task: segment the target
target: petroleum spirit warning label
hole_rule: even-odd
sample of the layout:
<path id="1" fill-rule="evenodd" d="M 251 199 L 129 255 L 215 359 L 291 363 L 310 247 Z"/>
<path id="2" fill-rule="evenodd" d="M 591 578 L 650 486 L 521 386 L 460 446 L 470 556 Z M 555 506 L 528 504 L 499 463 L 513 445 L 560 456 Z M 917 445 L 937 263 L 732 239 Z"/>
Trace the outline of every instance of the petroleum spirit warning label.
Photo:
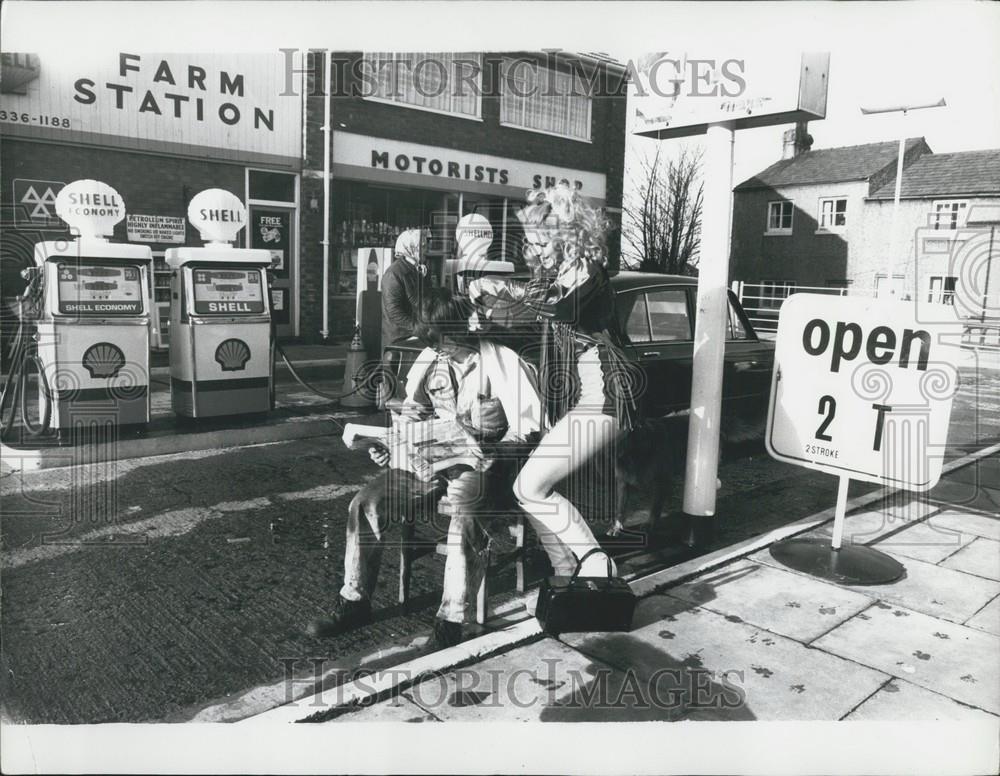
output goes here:
<path id="1" fill-rule="evenodd" d="M 958 384 L 957 366 L 962 327 L 949 305 L 922 305 L 877 299 L 795 294 L 784 303 L 780 312 L 766 438 L 769 453 L 780 460 L 848 477 L 916 490 L 932 488 L 940 476 L 947 438 L 952 400 Z"/>
<path id="2" fill-rule="evenodd" d="M 259 269 L 195 269 L 193 273 L 195 314 L 259 314 L 265 311 L 261 273 Z"/>
<path id="3" fill-rule="evenodd" d="M 124 266 L 60 264 L 58 270 L 59 312 L 65 314 L 113 315 L 139 314 L 143 313 L 141 275 L 137 266 Z"/>

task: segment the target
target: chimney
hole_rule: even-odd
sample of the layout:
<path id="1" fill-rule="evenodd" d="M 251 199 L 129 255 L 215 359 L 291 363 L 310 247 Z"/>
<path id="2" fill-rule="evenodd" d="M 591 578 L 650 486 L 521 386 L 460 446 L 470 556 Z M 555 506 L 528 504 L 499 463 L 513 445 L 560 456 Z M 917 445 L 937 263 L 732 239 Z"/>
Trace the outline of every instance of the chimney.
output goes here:
<path id="1" fill-rule="evenodd" d="M 787 130 L 783 134 L 782 154 L 781 159 L 789 159 L 809 151 L 813 142 L 813 138 L 807 131 L 807 122 L 797 122 L 795 127 Z"/>

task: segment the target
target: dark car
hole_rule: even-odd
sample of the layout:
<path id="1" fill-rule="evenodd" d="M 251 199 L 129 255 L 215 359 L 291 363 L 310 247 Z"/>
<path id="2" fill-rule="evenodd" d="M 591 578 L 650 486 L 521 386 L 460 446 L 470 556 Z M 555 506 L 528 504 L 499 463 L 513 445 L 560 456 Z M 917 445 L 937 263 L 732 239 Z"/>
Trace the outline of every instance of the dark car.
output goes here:
<path id="1" fill-rule="evenodd" d="M 615 296 L 617 319 L 612 333 L 631 361 L 640 366 L 645 375 L 644 409 L 649 416 L 656 417 L 687 409 L 690 403 L 696 307 L 697 279 L 693 277 L 622 271 L 610 277 Z M 774 357 L 774 344 L 759 339 L 735 295 L 729 293 L 723 385 L 723 403 L 724 427 L 738 424 L 755 435 L 762 434 Z M 393 344 L 385 350 L 395 373 L 403 376 L 422 346 L 414 339 Z M 532 349 L 521 349 L 525 356 L 533 360 Z M 396 396 L 402 397 L 402 381 L 397 385 Z"/>

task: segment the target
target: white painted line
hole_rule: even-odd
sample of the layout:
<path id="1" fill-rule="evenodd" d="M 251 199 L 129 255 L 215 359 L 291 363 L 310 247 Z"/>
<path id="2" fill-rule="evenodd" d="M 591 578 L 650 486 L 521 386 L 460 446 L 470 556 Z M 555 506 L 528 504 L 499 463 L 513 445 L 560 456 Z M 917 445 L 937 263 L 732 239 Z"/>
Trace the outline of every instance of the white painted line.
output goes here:
<path id="1" fill-rule="evenodd" d="M 116 458 L 120 461 L 130 459 L 206 450 L 225 452 L 235 448 L 315 437 L 340 434 L 342 428 L 336 417 L 356 417 L 358 413 L 345 412 L 342 416 L 338 413 L 328 413 L 286 418 L 277 423 L 247 428 L 223 429 L 185 434 L 166 434 L 150 438 L 119 440 L 115 448 Z M 14 473 L 73 467 L 74 450 L 90 450 L 89 446 L 48 448 L 37 450 L 27 450 L 0 445 L 0 461 L 4 477 Z"/>
<path id="2" fill-rule="evenodd" d="M 204 522 L 234 513 L 246 513 L 268 508 L 273 505 L 275 499 L 286 501 L 305 499 L 314 500 L 327 500 L 355 492 L 361 488 L 364 482 L 326 486 L 239 501 L 220 502 L 209 507 L 196 507 L 167 511 L 139 520 L 127 522 L 114 522 L 94 530 L 56 542 L 45 543 L 28 548 L 7 550 L 0 553 L 0 565 L 7 570 L 58 557 L 96 546 L 105 547 L 116 546 L 112 542 L 113 537 L 129 537 L 131 541 L 117 545 L 123 547 L 141 545 L 154 540 L 182 536 Z"/>
<path id="3" fill-rule="evenodd" d="M 458 645 L 423 656 L 389 669 L 378 671 L 364 678 L 279 707 L 236 723 L 244 725 L 266 723 L 274 724 L 299 722 L 339 707 L 359 704 L 441 673 L 464 663 L 480 661 L 496 653 L 538 638 L 543 633 L 536 620 L 531 619 L 500 631 L 489 633 Z"/>
<path id="4" fill-rule="evenodd" d="M 0 495 L 9 495 L 41 490 L 63 491 L 84 484 L 94 484 L 114 479 L 140 468 L 181 460 L 189 461 L 228 454 L 237 449 L 285 444 L 293 440 L 262 442 L 237 448 L 217 448 L 187 451 L 116 460 L 100 463 L 73 464 L 73 452 L 71 448 L 65 450 L 67 465 L 27 471 L 13 471 L 0 479 Z"/>

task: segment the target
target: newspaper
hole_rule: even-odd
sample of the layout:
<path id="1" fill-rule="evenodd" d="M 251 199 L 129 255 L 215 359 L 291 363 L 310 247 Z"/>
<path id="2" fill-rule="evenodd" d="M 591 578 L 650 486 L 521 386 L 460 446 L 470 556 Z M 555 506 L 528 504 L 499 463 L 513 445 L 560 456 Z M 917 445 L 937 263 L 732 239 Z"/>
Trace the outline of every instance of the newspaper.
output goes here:
<path id="1" fill-rule="evenodd" d="M 482 449 L 455 420 L 434 418 L 429 420 L 406 423 L 393 427 L 372 426 L 352 423 L 346 424 L 342 438 L 345 444 L 353 449 L 366 449 L 373 446 L 382 448 L 390 454 L 390 467 L 412 472 L 422 480 L 427 481 L 439 473 L 454 466 L 467 466 L 474 469 L 480 469 L 484 461 Z"/>

